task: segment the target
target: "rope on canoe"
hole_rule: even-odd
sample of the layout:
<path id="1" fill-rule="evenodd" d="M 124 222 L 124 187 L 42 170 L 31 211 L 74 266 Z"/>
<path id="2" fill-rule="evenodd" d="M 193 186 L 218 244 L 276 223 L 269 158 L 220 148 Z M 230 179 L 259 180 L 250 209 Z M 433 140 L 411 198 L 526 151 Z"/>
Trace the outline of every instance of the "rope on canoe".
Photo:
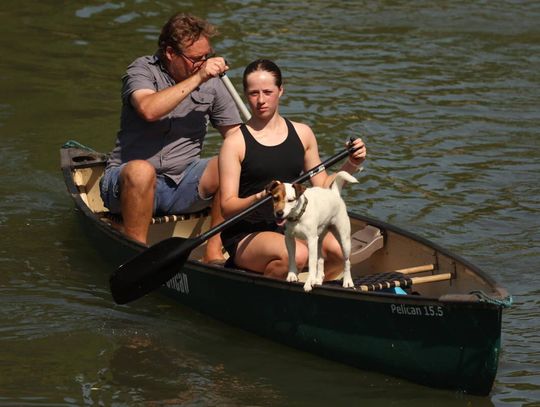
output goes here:
<path id="1" fill-rule="evenodd" d="M 476 291 L 471 291 L 470 294 L 475 295 L 477 296 L 480 302 L 484 302 L 495 305 L 505 308 L 507 308 L 511 306 L 513 302 L 513 299 L 511 295 L 508 295 L 507 297 L 500 300 L 492 297 L 488 295 L 484 292 L 480 290 L 474 290 Z"/>
<path id="2" fill-rule="evenodd" d="M 93 152 L 97 152 L 95 150 L 80 143 L 74 140 L 67 140 L 62 146 L 63 149 L 72 148 L 76 148 Z"/>

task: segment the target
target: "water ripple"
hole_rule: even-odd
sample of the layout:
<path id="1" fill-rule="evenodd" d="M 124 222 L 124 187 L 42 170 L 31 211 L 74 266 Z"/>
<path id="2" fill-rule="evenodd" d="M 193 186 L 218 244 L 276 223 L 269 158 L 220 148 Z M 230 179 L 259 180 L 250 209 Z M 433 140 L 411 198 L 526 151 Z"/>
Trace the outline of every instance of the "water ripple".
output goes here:
<path id="1" fill-rule="evenodd" d="M 540 140 L 540 93 L 540 5 L 536 2 L 502 0 L 469 2 L 313 0 L 288 2 L 249 0 L 182 2 L 145 1 L 88 3 L 76 0 L 55 8 L 51 2 L 7 2 L 0 16 L 5 35 L 0 37 L 0 46 L 9 57 L 0 59 L 0 136 L 0 229 L 4 238 L 0 251 L 0 357 L 7 369 L 0 371 L 0 405 L 132 404 L 251 405 L 356 403 L 359 397 L 371 404 L 418 405 L 501 405 L 510 406 L 533 405 L 539 400 L 540 265 Z M 215 50 L 229 59 L 231 80 L 239 85 L 243 67 L 254 58 L 271 57 L 283 68 L 285 81 L 282 114 L 311 125 L 317 135 L 322 157 L 334 154 L 351 135 L 364 137 L 370 154 L 359 185 L 343 191 L 350 208 L 416 232 L 469 259 L 490 274 L 513 294 L 516 303 L 503 315 L 503 342 L 499 372 L 491 398 L 478 398 L 436 391 L 326 362 L 231 329 L 156 296 L 150 296 L 130 306 L 113 306 L 106 280 L 112 268 L 90 244 L 76 220 L 58 169 L 58 147 L 70 138 L 104 151 L 111 147 L 118 124 L 120 76 L 129 62 L 142 53 L 153 53 L 162 22 L 179 7 L 210 18 L 219 25 L 222 35 L 214 41 Z M 330 376 L 339 384 L 334 393 L 320 394 Z M 217 153 L 220 137 L 213 133 L 208 142 L 208 153 Z"/>

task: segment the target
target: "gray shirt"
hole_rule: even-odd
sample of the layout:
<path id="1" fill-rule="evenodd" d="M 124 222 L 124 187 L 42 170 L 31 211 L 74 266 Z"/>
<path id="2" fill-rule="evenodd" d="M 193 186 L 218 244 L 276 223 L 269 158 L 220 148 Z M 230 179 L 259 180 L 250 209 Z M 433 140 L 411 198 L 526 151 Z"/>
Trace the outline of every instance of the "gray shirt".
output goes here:
<path id="1" fill-rule="evenodd" d="M 173 86 L 175 82 L 163 67 L 156 55 L 139 57 L 129 66 L 123 78 L 122 97 L 122 107 L 120 129 L 117 135 L 116 145 L 109 158 L 107 168 L 117 166 L 129 161 L 137 159 L 147 160 L 155 167 L 158 174 L 164 174 L 178 184 L 182 178 L 182 173 L 189 164 L 200 156 L 209 121 L 213 126 L 227 126 L 241 123 L 240 116 L 232 98 L 219 78 L 211 78 L 188 96 L 168 115 L 155 122 L 149 122 L 140 117 L 130 102 L 131 93 L 139 89 L 153 89 L 157 91 Z"/>

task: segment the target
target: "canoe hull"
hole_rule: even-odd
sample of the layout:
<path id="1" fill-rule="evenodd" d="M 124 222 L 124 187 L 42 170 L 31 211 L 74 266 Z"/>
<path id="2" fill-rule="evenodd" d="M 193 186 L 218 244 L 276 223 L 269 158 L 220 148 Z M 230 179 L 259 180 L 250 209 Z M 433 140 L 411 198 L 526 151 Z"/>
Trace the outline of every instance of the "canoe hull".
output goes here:
<path id="1" fill-rule="evenodd" d="M 367 370 L 373 370 L 401 377 L 430 386 L 457 389 L 476 394 L 488 394 L 496 375 L 500 345 L 501 312 L 496 307 L 487 305 L 482 307 L 422 300 L 409 296 L 399 297 L 381 294 L 364 295 L 364 301 L 357 300 L 357 295 L 344 295 L 340 292 L 319 293 L 315 299 L 304 293 L 301 286 L 284 288 L 280 283 L 254 281 L 242 276 L 235 278 L 224 276 L 221 270 L 211 272 L 192 265 L 188 265 L 168 283 L 168 294 L 185 304 L 218 319 L 291 346 Z"/>
<path id="2" fill-rule="evenodd" d="M 227 323 L 287 345 L 366 370 L 380 372 L 428 386 L 458 390 L 477 395 L 488 395 L 496 375 L 501 342 L 500 336 L 502 308 L 486 303 L 441 303 L 438 299 L 428 300 L 411 296 L 398 296 L 381 293 L 363 293 L 360 301 L 357 293 L 348 294 L 339 289 L 315 288 L 313 295 L 305 293 L 301 285 L 284 283 L 233 270 L 225 273 L 221 267 L 203 266 L 197 262 L 189 262 L 159 291 L 187 306 Z M 115 266 L 140 252 L 138 247 L 96 228 L 94 222 L 81 214 L 88 231 L 100 244 L 98 248 Z"/>

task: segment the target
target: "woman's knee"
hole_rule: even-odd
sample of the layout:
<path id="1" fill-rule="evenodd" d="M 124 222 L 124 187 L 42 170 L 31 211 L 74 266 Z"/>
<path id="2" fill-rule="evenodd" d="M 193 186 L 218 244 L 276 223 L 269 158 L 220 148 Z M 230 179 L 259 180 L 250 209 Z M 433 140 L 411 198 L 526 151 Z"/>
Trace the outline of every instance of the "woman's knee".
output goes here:
<path id="1" fill-rule="evenodd" d="M 343 253 L 340 245 L 336 239 L 332 236 L 331 238 L 327 238 L 323 245 L 323 255 L 327 261 L 343 261 Z"/>
<path id="2" fill-rule="evenodd" d="M 296 247 L 296 261 L 297 269 L 300 270 L 304 268 L 308 262 L 309 257 L 309 253 L 308 249 L 306 245 L 298 241 L 297 240 Z"/>

